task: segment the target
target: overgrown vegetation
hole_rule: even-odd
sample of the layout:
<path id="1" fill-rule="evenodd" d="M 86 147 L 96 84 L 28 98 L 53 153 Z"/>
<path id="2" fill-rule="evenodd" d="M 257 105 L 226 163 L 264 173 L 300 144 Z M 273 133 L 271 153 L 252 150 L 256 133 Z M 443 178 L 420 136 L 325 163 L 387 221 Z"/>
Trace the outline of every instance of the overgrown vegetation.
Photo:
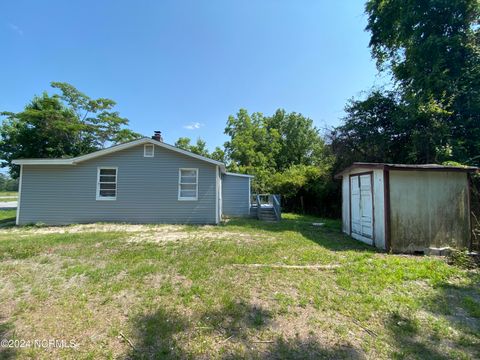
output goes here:
<path id="1" fill-rule="evenodd" d="M 343 124 L 326 132 L 323 139 L 310 120 L 297 113 L 289 113 L 279 110 L 269 118 L 258 112 L 250 115 L 243 109 L 229 118 L 225 132 L 231 138 L 224 146 L 230 169 L 255 174 L 255 189 L 259 192 L 278 192 L 284 195 L 284 205 L 287 209 L 339 217 L 339 185 L 333 181 L 333 174 L 355 161 L 397 163 L 443 163 L 480 166 L 480 23 L 480 6 L 477 0 L 429 0 L 420 3 L 416 0 L 368 0 L 365 7 L 368 18 L 367 31 L 371 33 L 370 49 L 381 73 L 391 76 L 392 81 L 387 89 L 371 89 L 363 99 L 352 99 L 346 106 Z"/>
<path id="2" fill-rule="evenodd" d="M 471 254 L 466 250 L 451 249 L 448 255 L 448 263 L 462 268 L 469 269 L 473 269 L 480 266 L 480 258 L 478 259 Z"/>
<path id="3" fill-rule="evenodd" d="M 391 84 L 385 89 L 372 88 L 364 98 L 351 100 L 346 106 L 342 125 L 323 134 L 313 125 L 313 121 L 299 113 L 279 109 L 270 116 L 241 109 L 227 120 L 225 133 L 229 138 L 225 145 L 210 152 L 204 140 L 198 138 L 195 144 L 188 138 L 182 137 L 175 143 L 178 147 L 225 162 L 230 170 L 254 174 L 254 191 L 258 193 L 279 193 L 283 195 L 283 205 L 286 210 L 316 214 L 333 217 L 339 216 L 339 184 L 332 179 L 336 172 L 355 161 L 405 163 L 442 163 L 472 165 L 480 165 L 480 6 L 478 0 L 427 0 L 367 0 L 365 7 L 368 23 L 366 30 L 371 34 L 370 45 L 371 52 L 380 73 L 391 76 Z M 140 135 L 125 128 L 129 122 L 113 110 L 115 103 L 109 99 L 92 99 L 68 84 L 55 82 L 51 85 L 60 91 L 59 95 L 44 94 L 36 97 L 19 113 L 4 112 L 5 119 L 0 130 L 0 158 L 5 160 L 3 166 L 10 166 L 12 175 L 17 176 L 17 169 L 11 166 L 11 159 L 18 157 L 67 157 L 86 153 L 110 144 L 135 138 Z"/>
<path id="4" fill-rule="evenodd" d="M 10 177 L 4 174 L 0 174 L 0 192 L 14 192 L 18 191 L 18 179 L 13 179 Z"/>
<path id="5" fill-rule="evenodd" d="M 345 123 L 332 133 L 332 146 L 337 157 L 343 165 L 357 160 L 408 163 L 441 163 L 445 161 L 453 161 L 464 164 L 479 165 L 480 113 L 480 26 L 480 6 L 478 0 L 432 0 L 420 2 L 416 0 L 370 0 L 365 3 L 368 23 L 366 30 L 371 33 L 370 48 L 380 71 L 392 75 L 392 91 L 375 89 L 362 100 L 353 100 L 347 105 Z"/>
<path id="6" fill-rule="evenodd" d="M 232 220 L 220 226 L 190 226 L 99 224 L 61 227 L 38 227 L 4 228 L 0 233 L 0 337 L 8 339 L 38 339 L 51 338 L 73 340 L 77 345 L 75 349 L 0 349 L 0 357 L 33 358 L 264 358 L 376 358 L 480 358 L 480 302 L 479 273 L 449 265 L 441 258 L 388 255 L 342 235 L 338 221 L 286 214 L 282 223 L 268 223 L 246 219 Z M 311 222 L 325 222 L 324 227 L 313 227 Z"/>

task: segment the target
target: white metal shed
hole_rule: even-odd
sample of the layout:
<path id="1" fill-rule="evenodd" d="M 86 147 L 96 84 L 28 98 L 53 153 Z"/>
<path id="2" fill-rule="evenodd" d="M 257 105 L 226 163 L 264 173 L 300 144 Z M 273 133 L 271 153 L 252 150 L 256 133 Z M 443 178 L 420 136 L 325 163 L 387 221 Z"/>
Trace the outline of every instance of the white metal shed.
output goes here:
<path id="1" fill-rule="evenodd" d="M 478 170 L 474 167 L 462 167 L 435 165 L 436 164 L 416 165 L 373 163 L 355 163 L 336 175 L 336 179 L 342 179 L 342 230 L 356 239 L 385 250 L 396 252 L 426 252 L 430 249 L 446 247 L 461 248 L 468 247 L 470 243 L 470 199 L 469 174 Z"/>

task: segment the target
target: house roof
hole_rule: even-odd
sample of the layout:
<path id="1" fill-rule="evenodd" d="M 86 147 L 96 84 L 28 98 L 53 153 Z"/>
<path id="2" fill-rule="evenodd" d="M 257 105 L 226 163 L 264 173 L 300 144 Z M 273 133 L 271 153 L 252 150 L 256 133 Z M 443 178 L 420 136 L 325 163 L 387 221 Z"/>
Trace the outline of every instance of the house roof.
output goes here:
<path id="1" fill-rule="evenodd" d="M 393 170 L 416 171 L 439 171 L 462 172 L 470 172 L 468 173 L 478 172 L 479 168 L 475 167 L 465 166 L 439 165 L 440 164 L 400 164 L 378 163 L 358 162 L 354 162 L 354 163 L 340 172 L 335 175 L 335 178 L 338 179 L 342 178 L 344 174 L 356 168 L 372 169 Z"/>
<path id="2" fill-rule="evenodd" d="M 65 158 L 47 159 L 43 158 L 25 159 L 16 159 L 12 161 L 13 164 L 18 165 L 75 165 L 81 162 L 99 157 L 136 146 L 150 143 L 184 155 L 204 161 L 215 165 L 220 166 L 222 172 L 225 173 L 226 171 L 224 163 L 212 159 L 190 152 L 151 138 L 142 138 L 140 139 L 117 145 L 81 156 L 70 158 Z"/>

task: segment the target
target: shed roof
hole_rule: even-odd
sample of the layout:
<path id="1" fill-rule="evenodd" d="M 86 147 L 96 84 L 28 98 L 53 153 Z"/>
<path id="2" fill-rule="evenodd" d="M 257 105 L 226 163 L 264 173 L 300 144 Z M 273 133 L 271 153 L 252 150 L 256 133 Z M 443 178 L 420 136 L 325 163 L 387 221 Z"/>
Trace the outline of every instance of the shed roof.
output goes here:
<path id="1" fill-rule="evenodd" d="M 441 165 L 437 164 L 400 164 L 378 163 L 358 162 L 354 162 L 354 163 L 340 172 L 335 175 L 335 178 L 338 179 L 342 178 L 344 173 L 346 173 L 356 168 L 369 169 L 395 170 L 414 171 L 433 171 L 456 172 L 467 172 L 469 173 L 478 172 L 479 168 L 475 167 L 465 166 Z"/>

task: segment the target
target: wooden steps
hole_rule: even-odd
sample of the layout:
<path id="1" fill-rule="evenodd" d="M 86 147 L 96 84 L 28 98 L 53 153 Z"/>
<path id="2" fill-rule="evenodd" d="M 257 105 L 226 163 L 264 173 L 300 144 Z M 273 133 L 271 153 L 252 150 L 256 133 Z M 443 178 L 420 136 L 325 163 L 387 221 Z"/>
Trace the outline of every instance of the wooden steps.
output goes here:
<path id="1" fill-rule="evenodd" d="M 278 219 L 275 213 L 275 211 L 273 207 L 260 207 L 258 210 L 258 219 L 264 221 L 278 221 Z"/>

